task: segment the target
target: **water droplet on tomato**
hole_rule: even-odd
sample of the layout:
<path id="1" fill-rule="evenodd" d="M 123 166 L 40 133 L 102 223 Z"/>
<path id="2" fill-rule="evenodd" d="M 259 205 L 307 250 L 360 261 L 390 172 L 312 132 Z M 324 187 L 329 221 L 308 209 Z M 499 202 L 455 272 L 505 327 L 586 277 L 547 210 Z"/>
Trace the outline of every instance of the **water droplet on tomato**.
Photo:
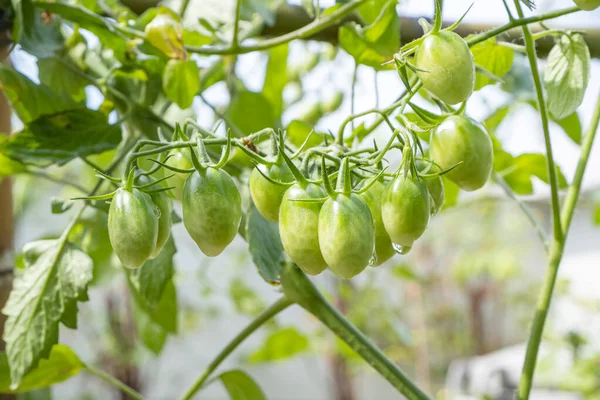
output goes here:
<path id="1" fill-rule="evenodd" d="M 407 254 L 410 250 L 411 250 L 412 246 L 403 246 L 396 244 L 392 244 L 393 247 L 396 252 L 397 253 L 403 255 Z"/>

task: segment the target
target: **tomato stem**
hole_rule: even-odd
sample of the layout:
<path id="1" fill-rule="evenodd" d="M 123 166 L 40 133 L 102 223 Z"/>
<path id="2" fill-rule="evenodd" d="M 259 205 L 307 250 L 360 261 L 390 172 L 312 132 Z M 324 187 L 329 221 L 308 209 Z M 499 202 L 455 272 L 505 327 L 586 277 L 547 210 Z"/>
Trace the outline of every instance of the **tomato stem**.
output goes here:
<path id="1" fill-rule="evenodd" d="M 299 305 L 318 319 L 366 361 L 401 393 L 409 400 L 427 400 L 431 398 L 410 380 L 400 368 L 386 357 L 378 347 L 369 341 L 367 337 L 354 326 L 341 314 L 329 304 L 309 279 L 299 268 L 292 264 L 286 264 L 282 270 L 281 283 L 287 297 Z"/>
<path id="2" fill-rule="evenodd" d="M 104 371 L 88 365 L 84 365 L 85 370 L 89 373 L 99 378 L 109 384 L 116 387 L 133 399 L 138 400 L 142 400 L 144 399 L 142 395 L 133 389 L 110 374 Z"/>

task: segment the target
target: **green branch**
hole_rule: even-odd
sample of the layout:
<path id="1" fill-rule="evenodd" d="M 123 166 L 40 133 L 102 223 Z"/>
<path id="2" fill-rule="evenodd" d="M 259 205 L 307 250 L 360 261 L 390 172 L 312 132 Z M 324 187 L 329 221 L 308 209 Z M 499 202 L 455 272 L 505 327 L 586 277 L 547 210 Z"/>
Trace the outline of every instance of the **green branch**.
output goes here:
<path id="1" fill-rule="evenodd" d="M 229 343 L 217 356 L 209 365 L 203 373 L 193 384 L 183 396 L 181 400 L 187 400 L 193 397 L 196 392 L 201 389 L 204 384 L 210 376 L 226 358 L 230 354 L 250 335 L 266 322 L 294 303 L 290 302 L 285 296 L 274 303 L 254 320 L 229 342 Z"/>
<path id="2" fill-rule="evenodd" d="M 326 16 L 312 22 L 292 32 L 270 39 L 259 42 L 254 45 L 240 46 L 233 48 L 230 46 L 226 47 L 196 46 L 186 46 L 186 50 L 193 53 L 208 55 L 222 55 L 243 54 L 252 52 L 265 50 L 287 43 L 293 40 L 307 38 L 329 27 L 351 13 L 359 6 L 368 0 L 356 0 L 344 5 L 332 13 Z"/>
<path id="3" fill-rule="evenodd" d="M 143 396 L 139 393 L 124 383 L 114 377 L 108 373 L 104 371 L 88 365 L 84 365 L 85 370 L 91 374 L 101 379 L 107 383 L 120 389 L 124 393 L 133 399 L 138 400 L 143 400 Z"/>
<path id="4" fill-rule="evenodd" d="M 408 378 L 402 370 L 384 355 L 382 351 L 376 346 L 362 333 L 334 308 L 329 304 L 303 272 L 293 264 L 287 263 L 284 267 L 281 274 L 281 283 L 286 297 L 298 304 L 318 319 L 349 346 L 409 400 L 431 400 L 428 396 Z"/>
<path id="5" fill-rule="evenodd" d="M 600 96 L 599 96 L 591 125 L 583 140 L 581 154 L 573 180 L 568 192 L 562 212 L 562 223 L 565 233 L 565 238 L 561 241 L 554 241 L 551 248 L 548 266 L 541 291 L 539 295 L 534 318 L 527 346 L 526 354 L 518 390 L 518 400 L 527 400 L 531 390 L 538 353 L 546 318 L 548 313 L 564 247 L 566 235 L 570 226 L 576 205 L 581 189 L 583 178 L 595 136 L 597 132 L 600 119 Z"/>

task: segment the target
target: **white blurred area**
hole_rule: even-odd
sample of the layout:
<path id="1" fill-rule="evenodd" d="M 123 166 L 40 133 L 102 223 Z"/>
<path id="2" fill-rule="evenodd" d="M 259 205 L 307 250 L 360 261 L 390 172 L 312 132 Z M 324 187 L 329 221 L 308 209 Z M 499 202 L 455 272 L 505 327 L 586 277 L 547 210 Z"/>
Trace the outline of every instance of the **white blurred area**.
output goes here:
<path id="1" fill-rule="evenodd" d="M 181 315 L 181 333 L 170 338 L 161 354 L 155 358 L 148 352 L 140 361 L 144 394 L 150 399 L 162 400 L 177 397 L 200 373 L 224 344 L 250 320 L 236 313 L 228 299 L 227 284 L 233 276 L 241 276 L 246 283 L 258 291 L 267 304 L 279 297 L 277 289 L 265 284 L 256 272 L 246 251 L 246 243 L 238 238 L 224 254 L 214 259 L 203 257 L 180 224 L 173 231 L 178 249 L 175 278 Z M 584 182 L 581 206 L 576 213 L 560 272 L 560 280 L 568 281 L 569 296 L 561 296 L 553 304 L 549 320 L 549 330 L 554 333 L 576 330 L 594 339 L 586 345 L 589 350 L 600 351 L 600 313 L 581 307 L 582 302 L 600 302 L 600 229 L 593 226 L 590 204 L 595 190 L 600 189 L 600 140 L 596 140 Z M 258 381 L 270 400 L 324 400 L 333 398 L 326 354 L 319 347 L 287 361 L 265 364 L 245 364 L 242 359 L 262 342 L 265 333 L 259 332 L 249 338 L 223 365 L 222 370 L 241 367 Z M 524 344 L 516 344 L 490 354 L 453 362 L 446 378 L 447 392 L 454 399 L 479 399 L 482 393 L 499 400 L 505 399 L 506 388 L 516 383 L 522 363 Z M 351 57 L 340 51 L 332 68 L 331 64 L 319 66 L 304 79 L 304 90 L 313 98 L 326 98 L 328 94 L 341 90 L 346 95 L 341 109 L 319 122 L 319 128 L 336 132 L 340 122 L 352 111 L 349 99 L 354 63 Z M 84 361 L 94 363 L 101 357 L 95 350 L 104 338 L 95 336 L 102 328 L 102 321 L 95 312 L 103 307 L 105 292 L 95 290 L 90 292 L 90 301 L 80 306 L 79 331 L 61 330 L 61 342 L 71 345 Z M 527 106 L 504 120 L 497 133 L 511 154 L 545 151 L 541 126 L 537 113 Z M 16 249 L 29 241 L 54 232 L 66 223 L 66 215 L 50 215 L 47 201 L 41 198 L 17 224 Z M 56 399 L 78 399 L 81 392 L 93 393 L 96 399 L 116 398 L 112 389 L 83 374 L 55 387 L 53 392 Z M 389 384 L 366 366 L 355 375 L 355 389 L 360 399 L 402 399 Z M 553 125 L 551 132 L 556 161 L 570 181 L 576 166 L 579 150 L 558 127 Z M 477 0 L 464 21 L 486 24 L 501 24 L 507 21 L 501 0 Z M 475 118 L 483 119 L 497 106 L 508 100 L 498 89 L 489 86 L 469 100 L 468 113 Z M 376 105 L 373 71 L 367 67 L 359 69 L 355 95 L 355 113 L 372 108 Z M 264 57 L 254 54 L 240 56 L 237 70 L 249 89 L 259 90 L 263 83 Z M 584 103 L 578 111 L 585 131 L 600 90 L 600 59 L 592 62 L 591 78 Z M 404 87 L 395 72 L 381 72 L 377 77 L 379 104 L 384 107 L 394 101 Z M 523 229 L 533 246 L 527 260 L 528 275 L 541 281 L 544 270 L 543 252 L 531 227 L 525 221 Z M 548 25 L 575 28 L 600 28 L 600 10 L 562 17 Z M 281 324 L 293 326 L 303 332 L 313 332 L 319 323 L 297 307 L 293 307 L 277 317 Z M 429 16 L 433 14 L 433 1 L 410 0 L 401 2 L 398 9 L 401 15 Z M 35 60 L 17 48 L 12 56 L 14 67 L 36 80 L 37 73 Z M 548 190 L 546 185 L 536 182 L 534 195 L 528 199 L 542 216 L 547 216 Z M 444 20 L 455 21 L 469 6 L 472 0 L 445 0 Z M 580 395 L 567 392 L 552 392 L 540 387 L 531 399 L 580 400 Z M 228 95 L 225 86 L 218 84 L 204 94 L 215 105 L 227 105 Z M 217 385 L 212 385 L 197 397 L 208 400 L 227 399 L 224 390 Z M 569 6 L 570 0 L 538 1 L 538 12 Z M 200 122 L 213 120 L 213 112 L 198 100 L 193 104 Z M 216 318 L 203 321 L 204 316 L 194 316 L 194 311 L 212 306 L 225 310 Z M 304 54 L 305 44 L 291 43 L 290 63 Z M 210 297 L 210 304 L 204 304 L 199 292 L 208 281 L 215 295 Z M 504 196 L 502 191 L 490 185 L 475 195 L 494 197 Z M 569 368 L 571 358 L 560 356 L 554 372 Z M 98 91 L 89 89 L 88 102 L 98 107 L 101 100 Z M 327 273 L 317 281 L 326 287 L 333 286 L 333 278 Z M 429 229 L 422 241 L 427 241 L 436 235 L 434 228 L 444 223 L 439 221 Z M 542 355 L 564 353 L 550 345 L 543 348 Z M 284 122 L 289 122 L 299 110 L 293 107 L 284 116 Z M 376 133 L 378 140 L 385 141 L 389 133 L 380 128 Z M 196 6 L 193 0 L 189 9 L 207 12 L 213 8 Z M 509 207 L 507 212 L 524 219 L 517 207 Z M 218 0 L 220 7 L 227 8 L 232 1 Z M 532 317 L 534 309 L 520 311 Z M 542 375 L 551 377 L 553 371 L 544 371 Z M 376 275 L 379 270 L 370 270 L 367 275 Z M 465 370 L 470 377 L 465 385 Z M 309 42 L 308 49 L 319 45 Z M 384 291 L 386 282 L 378 282 Z M 538 383 L 545 388 L 547 380 Z M 437 216 L 443 222 L 445 215 Z"/>

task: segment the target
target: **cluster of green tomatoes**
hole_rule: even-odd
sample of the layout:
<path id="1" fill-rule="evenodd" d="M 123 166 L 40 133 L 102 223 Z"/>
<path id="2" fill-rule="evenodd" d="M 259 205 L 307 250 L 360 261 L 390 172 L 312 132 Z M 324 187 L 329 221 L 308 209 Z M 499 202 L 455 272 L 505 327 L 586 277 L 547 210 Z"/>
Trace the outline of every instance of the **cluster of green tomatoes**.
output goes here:
<path id="1" fill-rule="evenodd" d="M 326 137 L 315 147 L 308 147 L 310 134 L 299 149 L 293 149 L 286 141 L 283 133 L 267 129 L 272 145 L 271 155 L 267 155 L 252 142 L 259 134 L 240 139 L 216 139 L 215 135 L 198 127 L 191 140 L 186 138 L 187 128 L 176 130 L 172 145 L 165 148 L 166 159 L 156 161 L 157 167 L 146 173 L 133 163 L 123 186 L 102 199 L 111 198 L 108 224 L 110 240 L 116 254 L 125 266 L 135 268 L 159 254 L 171 234 L 172 197 L 181 201 L 184 227 L 206 256 L 217 256 L 231 243 L 239 231 L 243 216 L 242 196 L 227 167 L 235 157 L 230 157 L 232 145 L 256 164 L 248 180 L 252 202 L 265 219 L 277 223 L 283 247 L 289 258 L 308 274 L 315 275 L 328 268 L 340 278 L 351 279 L 369 266 L 380 265 L 397 253 L 406 254 L 425 231 L 431 218 L 445 204 L 442 174 L 465 191 L 480 189 L 489 179 L 493 164 L 493 148 L 491 138 L 482 125 L 448 106 L 466 101 L 474 90 L 475 68 L 472 54 L 463 38 L 448 30 L 427 33 L 420 43 L 395 59 L 399 70 L 408 67 L 417 75 L 423 86 L 441 105 L 442 115 L 418 114 L 429 126 L 425 132 L 429 137 L 428 151 L 424 152 L 416 130 L 422 129 L 402 118 L 404 127 L 395 130 L 384 148 L 349 149 L 337 143 L 329 144 Z M 403 153 L 400 166 L 391 174 L 383 166 L 386 153 L 397 148 Z M 218 143 L 223 149 L 220 161 L 212 164 L 207 147 Z M 174 173 L 154 181 L 151 174 L 163 168 Z M 414 52 L 414 65 L 404 60 Z"/>

